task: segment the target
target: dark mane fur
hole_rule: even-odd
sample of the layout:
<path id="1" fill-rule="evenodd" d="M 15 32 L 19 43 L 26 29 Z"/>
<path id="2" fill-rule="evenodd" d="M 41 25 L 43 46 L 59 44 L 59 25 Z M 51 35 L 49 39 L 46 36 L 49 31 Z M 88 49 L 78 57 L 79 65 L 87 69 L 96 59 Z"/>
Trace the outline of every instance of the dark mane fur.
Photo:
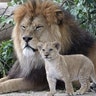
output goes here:
<path id="1" fill-rule="evenodd" d="M 77 26 L 70 26 L 69 29 L 70 27 L 70 31 L 69 31 L 71 35 L 71 38 L 72 42 L 71 47 L 63 54 L 83 54 L 87 56 L 88 54 L 89 48 L 90 48 L 94 45 L 95 41 L 95 37 L 90 33 L 89 32 L 82 29 Z"/>

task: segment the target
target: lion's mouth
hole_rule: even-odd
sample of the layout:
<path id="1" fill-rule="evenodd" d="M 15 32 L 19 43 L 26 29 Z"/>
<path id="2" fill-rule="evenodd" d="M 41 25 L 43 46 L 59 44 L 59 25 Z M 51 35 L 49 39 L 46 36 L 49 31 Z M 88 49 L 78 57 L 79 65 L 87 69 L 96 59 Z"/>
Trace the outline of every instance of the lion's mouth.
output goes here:
<path id="1" fill-rule="evenodd" d="M 25 48 L 29 48 L 32 49 L 33 52 L 35 52 L 39 50 L 32 47 L 27 43 L 26 44 L 24 48 L 25 50 Z"/>

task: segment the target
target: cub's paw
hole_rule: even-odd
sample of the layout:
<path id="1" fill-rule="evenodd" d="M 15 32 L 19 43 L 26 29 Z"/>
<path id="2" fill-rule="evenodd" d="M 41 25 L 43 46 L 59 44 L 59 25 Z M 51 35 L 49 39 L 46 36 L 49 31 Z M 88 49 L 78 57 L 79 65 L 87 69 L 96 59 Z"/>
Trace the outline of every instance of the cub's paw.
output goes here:
<path id="1" fill-rule="evenodd" d="M 57 92 L 48 92 L 46 96 L 55 96 L 53 95 Z"/>
<path id="2" fill-rule="evenodd" d="M 66 90 L 66 92 L 68 95 L 69 96 L 74 96 L 74 92 L 73 88 L 69 90 Z"/>
<path id="3" fill-rule="evenodd" d="M 86 92 L 82 90 L 81 90 L 77 90 L 75 93 L 75 95 L 82 95 Z"/>
<path id="4" fill-rule="evenodd" d="M 68 95 L 66 96 L 74 96 L 74 93 L 67 93 Z"/>

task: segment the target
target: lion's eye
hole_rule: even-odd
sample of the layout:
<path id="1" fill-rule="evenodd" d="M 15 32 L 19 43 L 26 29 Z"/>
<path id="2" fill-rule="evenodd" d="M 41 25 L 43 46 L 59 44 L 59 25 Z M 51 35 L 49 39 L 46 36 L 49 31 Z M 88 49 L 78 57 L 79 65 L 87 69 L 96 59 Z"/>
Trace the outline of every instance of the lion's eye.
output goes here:
<path id="1" fill-rule="evenodd" d="M 37 31 L 41 29 L 43 26 L 39 25 L 40 26 L 36 26 L 35 30 L 37 30 Z"/>
<path id="2" fill-rule="evenodd" d="M 26 28 L 26 26 L 22 25 L 21 28 L 23 30 L 27 29 Z"/>

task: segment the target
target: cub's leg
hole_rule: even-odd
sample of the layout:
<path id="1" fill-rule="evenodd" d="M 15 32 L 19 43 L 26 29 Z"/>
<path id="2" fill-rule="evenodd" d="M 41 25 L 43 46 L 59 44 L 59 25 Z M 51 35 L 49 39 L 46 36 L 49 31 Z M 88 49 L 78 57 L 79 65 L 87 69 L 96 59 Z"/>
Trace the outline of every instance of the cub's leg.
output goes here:
<path id="1" fill-rule="evenodd" d="M 75 92 L 77 93 L 75 94 L 81 94 L 81 95 L 88 91 L 90 87 L 90 83 L 89 79 L 91 71 L 91 67 L 89 68 L 90 67 L 86 68 L 85 67 L 81 69 L 79 73 L 79 81 L 81 85 L 81 88 Z"/>
<path id="2" fill-rule="evenodd" d="M 90 87 L 90 81 L 85 79 L 86 80 L 80 80 L 81 88 L 75 92 L 77 93 L 75 94 L 77 94 L 80 95 L 78 94 L 82 95 L 86 92 L 87 92 Z"/>
<path id="3" fill-rule="evenodd" d="M 23 90 L 30 90 L 32 85 L 21 78 L 17 78 L 19 79 L 10 79 L 1 83 L 0 84 L 0 93 L 4 93 L 16 91 Z"/>
<path id="4" fill-rule="evenodd" d="M 50 92 L 47 93 L 47 96 L 54 96 L 54 95 L 56 92 L 56 79 L 52 78 L 49 76 L 47 76 L 47 80 L 49 85 Z"/>
<path id="5" fill-rule="evenodd" d="M 0 83 L 5 81 L 9 79 L 9 77 L 7 76 L 5 77 L 4 77 L 0 79 Z"/>
<path id="6" fill-rule="evenodd" d="M 74 95 L 74 92 L 71 80 L 69 79 L 71 78 L 65 78 L 67 79 L 64 78 L 62 79 L 65 83 L 66 92 L 69 96 Z"/>

